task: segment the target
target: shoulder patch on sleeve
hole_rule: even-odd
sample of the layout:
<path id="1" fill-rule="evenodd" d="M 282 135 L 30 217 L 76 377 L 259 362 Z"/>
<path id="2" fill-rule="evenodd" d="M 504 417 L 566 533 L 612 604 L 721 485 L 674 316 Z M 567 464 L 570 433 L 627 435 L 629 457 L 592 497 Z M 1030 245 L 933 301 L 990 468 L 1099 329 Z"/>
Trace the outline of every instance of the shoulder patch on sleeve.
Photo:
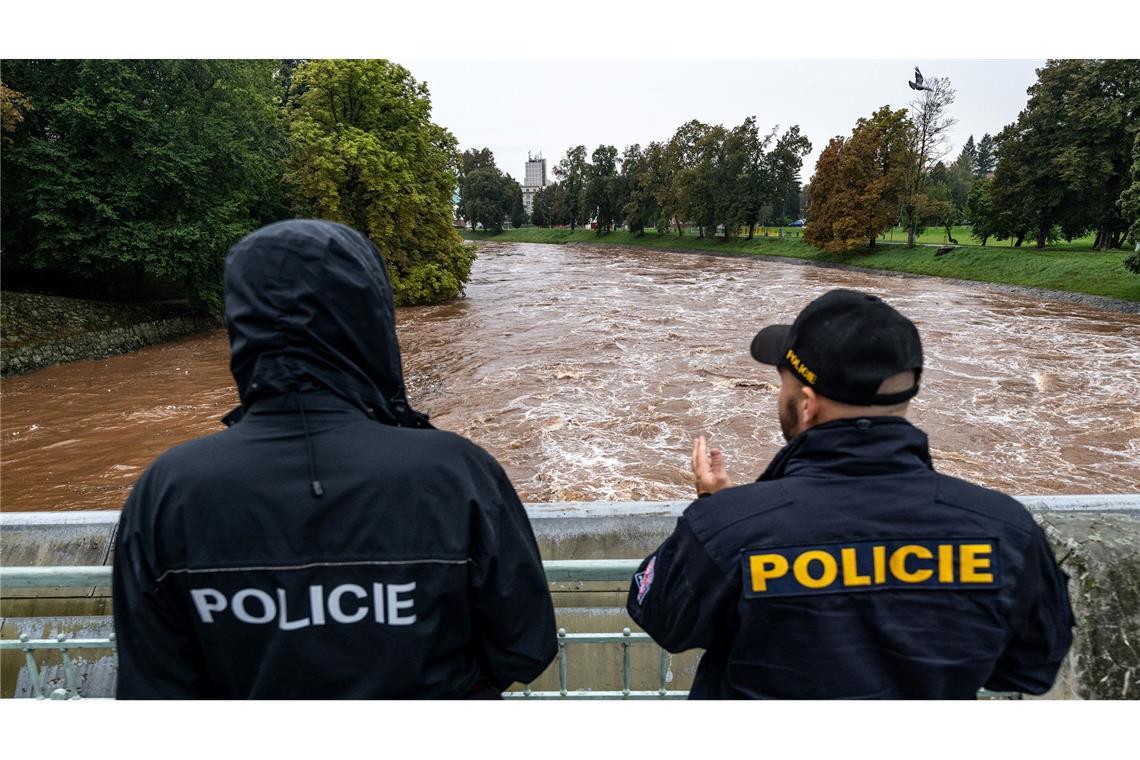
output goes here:
<path id="1" fill-rule="evenodd" d="M 642 604 L 644 599 L 651 587 L 654 577 L 654 573 L 656 557 L 655 554 L 649 561 L 644 570 L 635 574 L 634 579 L 637 585 L 638 590 L 637 597 L 638 605 Z"/>

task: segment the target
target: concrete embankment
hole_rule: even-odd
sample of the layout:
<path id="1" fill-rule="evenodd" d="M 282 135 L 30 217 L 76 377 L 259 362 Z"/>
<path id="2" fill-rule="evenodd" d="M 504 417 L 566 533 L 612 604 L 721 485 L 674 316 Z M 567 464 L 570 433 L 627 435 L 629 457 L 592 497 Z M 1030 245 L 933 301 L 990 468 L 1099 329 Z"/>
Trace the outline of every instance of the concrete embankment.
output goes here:
<path id="1" fill-rule="evenodd" d="M 1136 699 L 1140 696 L 1140 652 L 1133 643 L 1140 640 L 1140 495 L 1108 499 L 1096 497 L 1023 497 L 1049 536 L 1059 561 L 1071 577 L 1070 591 L 1078 623 L 1073 646 L 1049 698 Z M 645 557 L 667 536 L 687 502 L 539 504 L 528 507 L 544 559 L 624 559 Z M 0 514 L 4 566 L 47 565 L 99 565 L 111 563 L 117 512 Z M 104 636 L 111 633 L 109 588 L 47 590 L 4 590 L 0 603 L 2 638 L 49 638 L 64 632 L 73 637 Z M 571 633 L 619 632 L 626 627 L 637 630 L 624 613 L 627 582 L 552 583 L 559 625 Z M 568 644 L 568 690 L 620 690 L 622 686 L 622 644 Z M 87 696 L 108 696 L 113 693 L 114 667 L 110 653 L 79 653 L 81 692 Z M 659 652 L 654 645 L 636 644 L 631 647 L 632 690 L 657 690 L 659 675 Z M 30 696 L 30 681 L 21 652 L 6 652 L 0 667 L 1 697 Z M 699 651 L 672 656 L 667 677 L 669 689 L 688 689 L 695 672 Z M 58 653 L 42 653 L 38 659 L 55 685 L 61 685 L 63 675 Z M 536 690 L 558 690 L 558 672 L 555 664 L 531 686 Z"/>
<path id="2" fill-rule="evenodd" d="M 174 340 L 219 326 L 217 320 L 180 304 L 118 304 L 36 294 L 5 291 L 0 296 L 0 370 L 5 375 L 23 373 L 64 362 L 102 358 L 139 349 L 148 345 Z"/>

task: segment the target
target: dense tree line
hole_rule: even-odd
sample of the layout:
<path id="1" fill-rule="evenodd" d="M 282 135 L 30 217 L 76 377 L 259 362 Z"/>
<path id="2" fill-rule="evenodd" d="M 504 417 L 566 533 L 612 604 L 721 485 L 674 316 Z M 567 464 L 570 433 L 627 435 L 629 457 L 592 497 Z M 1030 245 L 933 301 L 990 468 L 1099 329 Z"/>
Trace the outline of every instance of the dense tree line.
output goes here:
<path id="1" fill-rule="evenodd" d="M 909 246 L 922 226 L 943 225 L 950 239 L 952 225 L 970 223 L 975 238 L 984 246 L 990 239 L 1007 240 L 1016 248 L 1030 238 L 1039 249 L 1058 239 L 1070 240 L 1095 233 L 1096 250 L 1120 249 L 1127 241 L 1140 242 L 1140 167 L 1136 144 L 1140 126 L 1140 62 L 1133 60 L 1052 60 L 1039 70 L 1024 111 L 996 136 L 969 137 L 955 160 L 945 160 L 945 137 L 954 120 L 947 113 L 955 98 L 947 80 L 939 79 L 906 111 L 884 107 L 868 118 L 860 119 L 849 137 L 834 137 L 820 158 L 808 188 L 810 200 L 805 240 L 821 249 L 838 252 L 873 245 L 888 228 L 900 224 L 907 228 Z M 1129 259 L 1140 270 L 1140 256 Z"/>
<path id="2" fill-rule="evenodd" d="M 694 120 L 682 125 L 668 141 L 629 145 L 620 154 L 614 145 L 600 145 L 590 154 L 582 144 L 569 149 L 553 170 L 556 181 L 535 195 L 531 221 L 538 226 L 568 225 L 572 229 L 592 223 L 599 235 L 623 225 L 636 234 L 643 234 L 647 228 L 655 228 L 659 235 L 674 230 L 680 236 L 688 225 L 695 226 L 700 236 L 753 234 L 759 224 L 785 224 L 799 217 L 801 211 L 799 174 L 804 156 L 811 151 L 811 144 L 795 125 L 778 135 L 778 128 L 761 135 L 753 116 L 731 129 Z"/>
<path id="3" fill-rule="evenodd" d="M 509 174 L 505 174 L 496 166 L 493 154 L 488 148 L 476 150 L 466 150 L 460 158 L 458 182 L 460 197 L 457 209 L 459 217 L 471 223 L 473 228 L 482 225 L 485 230 L 497 233 L 502 231 L 504 223 L 508 221 L 517 229 L 525 223 L 525 209 L 523 205 L 521 187 Z"/>
<path id="4" fill-rule="evenodd" d="M 7 286 L 26 280 L 86 282 L 91 295 L 141 297 L 154 282 L 177 285 L 193 302 L 218 310 L 225 252 L 240 237 L 267 222 L 292 216 L 316 216 L 350 224 L 366 232 L 387 259 L 398 304 L 437 301 L 457 295 L 468 276 L 473 257 L 452 226 L 451 200 L 458 157 L 454 136 L 431 122 L 429 92 L 402 67 L 385 61 L 97 60 L 5 61 L 3 91 L 3 268 Z"/>

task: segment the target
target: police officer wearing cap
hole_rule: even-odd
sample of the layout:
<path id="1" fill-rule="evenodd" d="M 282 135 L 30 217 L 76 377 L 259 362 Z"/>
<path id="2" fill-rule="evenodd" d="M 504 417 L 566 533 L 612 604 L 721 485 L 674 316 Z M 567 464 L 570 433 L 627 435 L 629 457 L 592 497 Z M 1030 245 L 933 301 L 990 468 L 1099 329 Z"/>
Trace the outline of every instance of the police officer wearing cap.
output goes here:
<path id="1" fill-rule="evenodd" d="M 915 324 L 877 297 L 849 290 L 834 290 L 809 303 L 791 325 L 769 325 L 753 338 L 751 353 L 758 362 L 776 366 L 780 375 L 779 420 L 787 443 L 755 483 L 732 487 L 719 449 L 708 451 L 703 436 L 694 441 L 693 464 L 699 498 L 685 510 L 671 536 L 641 564 L 631 586 L 627 607 L 634 620 L 669 652 L 704 648 L 691 691 L 691 698 L 973 698 L 979 688 L 1040 694 L 1050 689 L 1070 644 L 1073 621 L 1064 572 L 1059 569 L 1041 528 L 1020 503 L 1005 495 L 935 471 L 925 434 L 906 420 L 907 406 L 919 389 L 923 353 Z"/>

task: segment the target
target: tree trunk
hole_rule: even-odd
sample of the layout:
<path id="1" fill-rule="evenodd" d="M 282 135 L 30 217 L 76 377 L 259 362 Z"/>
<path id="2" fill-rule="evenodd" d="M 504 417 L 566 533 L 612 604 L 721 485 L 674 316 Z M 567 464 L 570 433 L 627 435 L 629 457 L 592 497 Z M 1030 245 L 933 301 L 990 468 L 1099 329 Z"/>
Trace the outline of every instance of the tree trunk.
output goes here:
<path id="1" fill-rule="evenodd" d="M 1026 236 L 1027 232 L 1022 232 L 1017 235 L 1014 245 L 1014 247 L 1020 248 Z"/>
<path id="2" fill-rule="evenodd" d="M 875 248 L 876 246 L 876 241 L 877 237 L 875 236 L 871 236 L 869 243 L 869 248 Z"/>
<path id="3" fill-rule="evenodd" d="M 907 232 L 907 239 L 906 248 L 915 248 L 916 232 L 916 224 L 912 222 L 913 223 L 908 223 Z"/>
<path id="4" fill-rule="evenodd" d="M 981 246 L 984 247 L 986 246 L 986 243 L 988 239 L 988 235 L 983 235 L 981 239 Z"/>
<path id="5" fill-rule="evenodd" d="M 1036 248 L 1040 249 L 1044 249 L 1046 245 L 1048 232 L 1048 228 L 1044 226 L 1039 226 L 1036 237 Z"/>
<path id="6" fill-rule="evenodd" d="M 753 238 L 755 226 L 754 224 L 749 224 L 748 240 L 752 240 Z"/>

